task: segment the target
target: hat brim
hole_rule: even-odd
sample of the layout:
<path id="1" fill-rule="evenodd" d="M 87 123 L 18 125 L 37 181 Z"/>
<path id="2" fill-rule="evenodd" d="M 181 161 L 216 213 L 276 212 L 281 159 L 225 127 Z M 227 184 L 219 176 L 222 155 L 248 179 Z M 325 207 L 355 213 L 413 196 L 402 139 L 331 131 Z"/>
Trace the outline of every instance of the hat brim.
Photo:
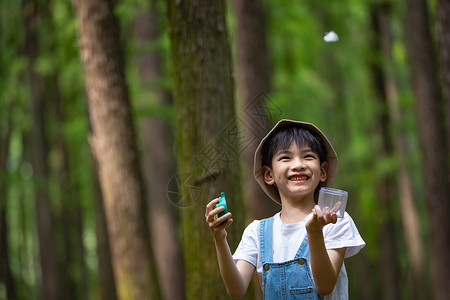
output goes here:
<path id="1" fill-rule="evenodd" d="M 336 178 L 338 169 L 338 157 L 331 143 L 321 130 L 311 123 L 291 120 L 286 119 L 282 119 L 273 127 L 261 141 L 255 152 L 254 159 L 254 168 L 253 170 L 255 179 L 267 195 L 273 200 L 279 204 L 281 204 L 281 199 L 278 191 L 275 186 L 266 184 L 264 180 L 264 171 L 262 163 L 262 146 L 264 143 L 276 129 L 293 125 L 302 127 L 321 136 L 325 145 L 327 152 L 327 163 L 328 161 L 327 177 L 326 181 L 321 185 L 327 187 L 332 187 Z"/>

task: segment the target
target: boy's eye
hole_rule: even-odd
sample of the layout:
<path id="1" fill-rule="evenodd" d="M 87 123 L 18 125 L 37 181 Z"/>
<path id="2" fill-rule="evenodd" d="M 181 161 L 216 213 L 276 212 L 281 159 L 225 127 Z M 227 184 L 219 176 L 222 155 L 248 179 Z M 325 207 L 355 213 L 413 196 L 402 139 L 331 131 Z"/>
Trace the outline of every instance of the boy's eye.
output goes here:
<path id="1" fill-rule="evenodd" d="M 287 156 L 282 156 L 278 159 L 281 161 L 282 160 L 286 160 L 291 159 Z"/>

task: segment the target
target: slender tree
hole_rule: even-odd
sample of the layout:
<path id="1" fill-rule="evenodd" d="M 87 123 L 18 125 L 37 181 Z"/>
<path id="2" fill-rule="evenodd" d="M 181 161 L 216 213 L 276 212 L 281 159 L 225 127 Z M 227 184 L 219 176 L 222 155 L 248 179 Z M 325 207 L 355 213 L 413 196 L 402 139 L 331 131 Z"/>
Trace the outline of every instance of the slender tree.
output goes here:
<path id="1" fill-rule="evenodd" d="M 179 184 L 180 196 L 178 203 L 182 208 L 182 222 L 186 271 L 186 287 L 188 299 L 228 299 L 218 268 L 214 247 L 208 227 L 205 222 L 205 206 L 211 200 L 219 196 L 221 192 L 225 192 L 228 206 L 233 215 L 234 223 L 227 229 L 230 248 L 235 249 L 242 233 L 244 217 L 240 183 L 239 154 L 239 132 L 235 114 L 230 48 L 227 29 L 225 1 L 185 1 L 169 0 L 167 3 L 170 28 L 171 52 L 173 72 L 176 125 L 177 156 L 179 175 L 172 181 Z"/>
<path id="2" fill-rule="evenodd" d="M 149 189 L 148 198 L 150 221 L 150 228 L 152 235 L 152 242 L 158 273 L 161 284 L 163 299 L 185 299 L 184 278 L 184 264 L 181 245 L 178 235 L 178 219 L 176 213 L 176 207 L 169 201 L 167 187 L 172 177 L 176 174 L 175 159 L 173 152 L 173 137 L 171 125 L 165 116 L 145 116 L 140 122 L 140 129 L 143 141 L 143 167 L 146 185 Z M 164 78 L 163 65 L 163 58 L 160 54 L 159 47 L 148 47 L 160 43 L 162 29 L 158 11 L 158 0 L 149 0 L 146 7 L 138 6 L 135 24 L 135 33 L 139 51 L 137 59 L 141 84 L 146 92 L 146 106 L 152 101 L 161 108 L 172 106 L 170 93 L 158 84 Z"/>
<path id="3" fill-rule="evenodd" d="M 427 4 L 425 0 L 407 0 L 406 21 L 406 30 L 408 37 L 407 47 L 412 76 L 412 84 L 416 101 L 416 110 L 422 156 L 423 172 L 425 187 L 425 194 L 429 224 L 429 233 L 431 245 L 431 263 L 434 295 L 436 300 L 446 299 L 450 293 L 450 274 L 448 270 L 450 266 L 450 258 L 448 254 L 450 247 L 450 227 L 441 225 L 446 221 L 450 206 L 449 196 L 450 192 L 448 160 L 448 154 L 440 91 L 438 83 L 436 56 L 429 24 Z"/>
<path id="4" fill-rule="evenodd" d="M 244 133 L 245 140 L 240 144 L 245 168 L 245 201 L 253 219 L 259 219 L 273 215 L 280 207 L 268 198 L 256 182 L 253 176 L 253 163 L 254 153 L 259 142 L 266 133 L 272 120 L 265 107 L 270 89 L 270 71 L 269 56 L 267 44 L 266 20 L 263 2 L 258 0 L 252 1 L 237 0 L 233 1 L 236 18 L 236 46 L 237 87 L 242 119 L 241 129 Z"/>
<path id="5" fill-rule="evenodd" d="M 57 63 L 52 62 L 46 71 L 39 67 L 39 62 L 34 66 L 32 72 L 36 73 L 35 77 L 40 79 L 35 82 L 40 85 L 36 90 L 40 90 L 40 95 L 44 100 L 41 112 L 45 120 L 44 129 L 47 136 L 47 151 L 53 155 L 48 161 L 48 173 L 49 183 L 55 183 L 52 188 L 51 196 L 52 231 L 54 240 L 53 251 L 58 268 L 60 284 L 60 288 L 63 292 L 66 299 L 86 298 L 88 276 L 84 256 L 84 248 L 82 238 L 81 209 L 79 197 L 77 197 L 78 190 L 73 187 L 71 179 L 71 172 L 69 164 L 69 149 L 63 130 L 65 123 L 65 115 L 59 81 L 60 75 Z M 48 0 L 34 1 L 35 15 L 31 25 L 37 37 L 39 32 L 43 31 L 54 32 L 53 16 L 51 9 L 52 2 Z M 55 35 L 48 35 L 46 39 L 36 38 L 39 50 L 36 54 L 36 61 L 43 60 L 57 52 L 57 41 Z M 31 49 L 26 50 L 31 53 Z"/>
<path id="6" fill-rule="evenodd" d="M 445 114 L 446 112 L 446 119 L 447 141 L 449 149 L 450 147 L 450 16 L 450 1 L 446 0 L 438 0 L 437 3 L 436 16 L 437 14 L 436 22 L 439 44 L 440 63 L 441 77 L 441 83 L 443 95 L 446 107 Z"/>
<path id="7" fill-rule="evenodd" d="M 3 103 L 5 104 L 0 106 L 7 113 L 0 123 L 1 127 L 0 136 L 0 283 L 5 287 L 7 299 L 10 300 L 16 299 L 15 282 L 10 268 L 9 255 L 8 226 L 7 213 L 7 180 L 6 167 L 9 154 L 9 150 L 12 127 L 12 122 L 11 113 L 12 107 L 11 103 L 14 101 L 7 101 L 10 103 Z"/>
<path id="8" fill-rule="evenodd" d="M 114 274 L 108 233 L 106 217 L 103 202 L 103 198 L 97 174 L 97 164 L 92 156 L 92 183 L 94 208 L 96 240 L 97 244 L 98 267 L 99 289 L 99 295 L 101 300 L 116 300 L 118 299 L 116 286 L 114 278 Z"/>
<path id="9" fill-rule="evenodd" d="M 236 20 L 236 61 L 237 79 L 236 83 L 241 113 L 241 129 L 244 133 L 244 139 L 240 148 L 244 165 L 244 178 L 246 188 L 244 192 L 244 201 L 252 219 L 261 219 L 272 215 L 281 208 L 269 198 L 262 190 L 255 180 L 253 174 L 253 166 L 254 154 L 259 142 L 266 133 L 272 120 L 266 108 L 266 101 L 269 97 L 270 87 L 270 67 L 267 41 L 266 18 L 265 10 L 262 1 L 256 0 L 252 1 L 234 0 L 233 4 Z M 256 298 L 262 299 L 262 292 L 256 272 L 253 281 Z"/>
<path id="10" fill-rule="evenodd" d="M 390 136 L 393 153 L 399 159 L 399 163 L 396 174 L 396 178 L 398 194 L 402 214 L 403 232 L 407 248 L 410 271 L 411 287 L 413 293 L 417 299 L 424 299 L 426 294 L 426 281 L 422 275 L 425 273 L 424 262 L 423 246 L 420 229 L 420 223 L 417 208 L 414 200 L 410 172 L 407 167 L 406 157 L 408 156 L 404 132 L 400 131 L 399 126 L 402 118 L 402 114 L 398 102 L 398 89 L 394 72 L 394 60 L 392 56 L 392 36 L 390 22 L 391 8 L 388 2 L 377 6 L 375 10 L 375 21 L 378 26 L 379 47 L 382 60 L 380 63 L 382 79 L 380 82 L 382 89 L 382 94 L 385 100 L 385 108 L 388 118 L 385 123 L 390 124 Z"/>
<path id="11" fill-rule="evenodd" d="M 42 275 L 43 293 L 43 297 L 50 300 L 63 298 L 63 293 L 64 279 L 61 275 L 57 260 L 57 254 L 55 250 L 54 222 L 50 200 L 48 183 L 49 175 L 48 153 L 49 147 L 48 136 L 45 126 L 45 103 L 46 99 L 45 88 L 45 80 L 43 76 L 36 71 L 36 64 L 41 48 L 37 34 L 42 9 L 39 5 L 39 1 L 31 0 L 24 0 L 22 3 L 22 9 L 25 28 L 25 47 L 28 60 L 27 76 L 32 102 L 31 112 L 33 124 L 32 141 L 32 158 L 35 199 L 35 206 L 37 229 L 39 244 L 39 253 Z"/>
<path id="12" fill-rule="evenodd" d="M 7 299 L 16 299 L 16 285 L 11 270 L 9 261 L 11 244 L 9 240 L 9 225 L 7 212 L 8 208 L 8 201 L 9 179 L 7 167 L 7 162 L 10 155 L 10 143 L 13 123 L 12 122 L 12 113 L 16 100 L 16 95 L 6 94 L 0 94 L 0 186 L 0 285 L 3 285 Z M 10 85 L 13 80 L 9 80 L 17 77 L 15 73 L 10 72 L 11 66 L 15 63 L 9 59 L 9 55 L 15 55 L 17 52 L 17 44 L 8 39 L 12 32 L 1 26 L 0 25 L 0 53 L 3 53 L 0 57 L 0 64 L 3 66 L 0 69 L 0 76 L 3 82 L 3 87 Z M 5 9 L 0 4 L 0 10 Z M 20 4 L 14 7 L 20 8 Z"/>
<path id="13" fill-rule="evenodd" d="M 103 197 L 98 176 L 98 165 L 93 153 L 91 150 L 91 163 L 92 169 L 91 173 L 92 179 L 92 186 L 94 217 L 95 222 L 96 244 L 97 244 L 96 251 L 98 258 L 99 295 L 101 300 L 117 300 L 118 298 L 116 285 L 114 277 L 114 272 L 112 264 L 112 259 L 109 234 L 108 235 L 107 220 L 104 205 Z M 87 116 L 89 128 L 89 134 L 92 135 L 92 128 L 89 116 L 89 113 Z"/>
<path id="14" fill-rule="evenodd" d="M 51 77 L 51 83 L 49 89 L 51 92 L 50 100 L 54 118 L 52 119 L 54 126 L 51 146 L 53 152 L 58 159 L 54 159 L 52 167 L 59 191 L 59 214 L 57 220 L 57 246 L 59 262 L 64 266 L 65 276 L 65 291 L 72 291 L 65 294 L 66 299 L 87 299 L 88 284 L 87 267 L 85 261 L 85 251 L 82 238 L 83 234 L 82 213 L 81 201 L 78 193 L 79 189 L 75 188 L 71 176 L 70 155 L 70 150 L 63 132 L 63 130 L 66 120 L 64 108 L 61 97 L 58 72 L 56 70 Z"/>
<path id="15" fill-rule="evenodd" d="M 381 208 L 384 213 L 383 217 L 384 221 L 381 227 L 379 238 L 381 247 L 380 252 L 382 261 L 387 262 L 381 267 L 382 289 L 382 298 L 388 300 L 398 299 L 400 294 L 399 285 L 399 270 L 396 258 L 397 251 L 396 234 L 394 219 L 393 182 L 393 174 L 388 173 L 381 176 L 378 185 L 380 204 Z M 389 127 L 390 124 L 385 98 L 384 76 L 382 66 L 378 60 L 371 61 L 371 69 L 374 86 L 375 97 L 378 102 L 376 106 L 378 109 L 375 119 L 375 127 L 380 138 L 377 144 L 378 159 L 386 159 L 392 155 L 393 149 L 390 136 Z M 373 7 L 371 11 L 372 27 L 377 38 L 374 41 L 374 49 L 380 54 L 381 50 L 380 40 L 381 32 L 379 17 L 382 10 L 378 7 Z M 381 57 L 381 55 L 377 55 L 375 57 Z"/>
<path id="16" fill-rule="evenodd" d="M 112 253 L 112 260 L 119 299 L 150 299 L 159 297 L 159 287 L 155 272 L 150 242 L 143 184 L 129 99 L 124 73 L 124 59 L 120 44 L 119 26 L 113 12 L 112 0 L 73 0 L 77 12 L 80 53 L 85 72 L 85 80 L 92 131 L 90 142 L 94 154 L 98 162 L 99 174 L 107 219 L 108 229 Z"/>

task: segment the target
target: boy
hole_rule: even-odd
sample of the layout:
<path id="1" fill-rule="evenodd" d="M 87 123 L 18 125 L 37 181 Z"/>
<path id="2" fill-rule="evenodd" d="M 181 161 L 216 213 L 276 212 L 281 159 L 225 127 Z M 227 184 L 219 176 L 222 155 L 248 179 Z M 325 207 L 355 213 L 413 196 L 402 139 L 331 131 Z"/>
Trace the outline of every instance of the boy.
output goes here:
<path id="1" fill-rule="evenodd" d="M 214 238 L 221 275 L 230 296 L 238 298 L 245 294 L 255 269 L 259 276 L 265 299 L 286 299 L 290 297 L 297 299 L 320 299 L 324 295 L 328 299 L 348 299 L 348 280 L 343 262 L 344 258 L 354 255 L 365 245 L 351 217 L 346 213 L 338 221 L 335 209 L 325 208 L 323 212 L 316 204 L 318 192 L 321 186 L 331 187 L 336 179 L 338 163 L 337 156 L 331 144 L 323 133 L 314 124 L 289 120 L 281 120 L 263 139 L 255 152 L 254 171 L 255 178 L 267 195 L 273 200 L 281 205 L 281 212 L 268 219 L 254 221 L 245 230 L 241 241 L 233 257 L 226 240 L 226 228 L 232 224 L 231 212 L 219 218 L 214 217 L 225 208 L 213 208 L 219 199 L 212 200 L 206 207 L 206 219 Z M 228 218 L 227 222 L 220 224 Z"/>

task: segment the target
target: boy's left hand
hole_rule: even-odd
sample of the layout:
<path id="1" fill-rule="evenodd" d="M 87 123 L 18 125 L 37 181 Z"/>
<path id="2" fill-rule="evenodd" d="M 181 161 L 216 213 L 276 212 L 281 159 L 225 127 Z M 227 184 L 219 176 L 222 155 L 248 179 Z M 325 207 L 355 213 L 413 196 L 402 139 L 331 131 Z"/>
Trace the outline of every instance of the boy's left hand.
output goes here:
<path id="1" fill-rule="evenodd" d="M 318 231 L 322 231 L 322 228 L 326 225 L 331 223 L 334 224 L 337 222 L 337 215 L 336 213 L 339 208 L 341 204 L 339 201 L 330 211 L 330 207 L 325 207 L 323 213 L 321 209 L 317 204 L 313 209 L 313 216 L 308 220 L 306 224 L 306 228 L 309 233 L 312 233 Z"/>

